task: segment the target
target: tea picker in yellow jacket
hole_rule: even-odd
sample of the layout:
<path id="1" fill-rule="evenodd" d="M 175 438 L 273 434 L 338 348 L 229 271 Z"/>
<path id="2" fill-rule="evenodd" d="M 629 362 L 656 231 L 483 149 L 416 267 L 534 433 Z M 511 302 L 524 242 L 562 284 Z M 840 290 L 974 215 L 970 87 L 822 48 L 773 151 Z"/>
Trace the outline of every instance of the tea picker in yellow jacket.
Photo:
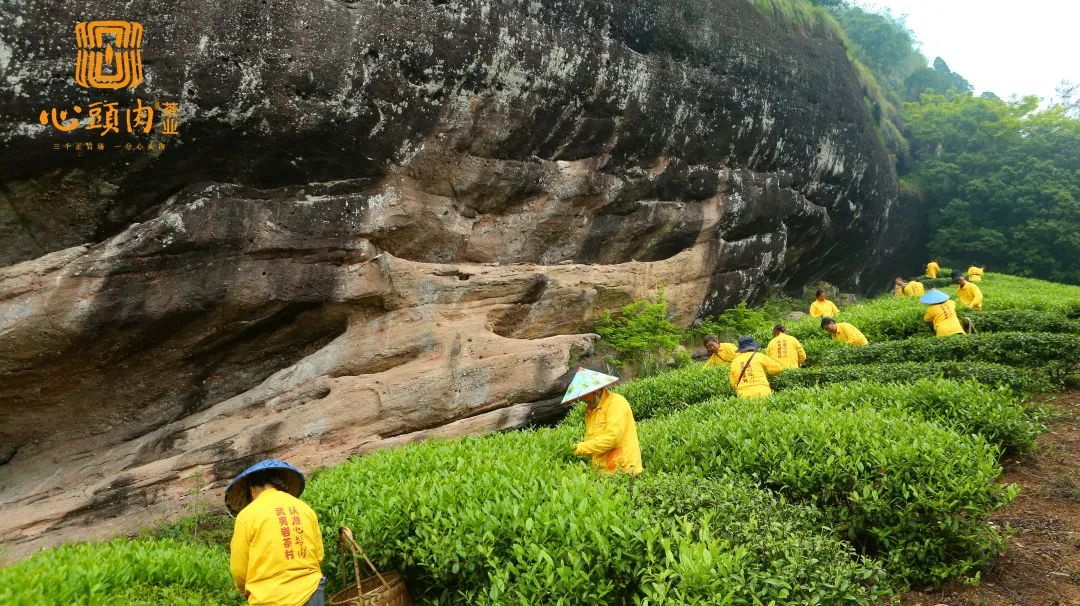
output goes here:
<path id="1" fill-rule="evenodd" d="M 767 355 L 759 352 L 760 346 L 752 337 L 747 336 L 739 339 L 738 344 L 739 355 L 731 362 L 729 379 L 739 398 L 753 398 L 766 397 L 772 393 L 767 374 L 778 375 L 784 369 L 781 365 Z"/>
<path id="2" fill-rule="evenodd" d="M 711 355 L 704 367 L 711 367 L 729 364 L 734 359 L 737 354 L 737 348 L 735 344 L 731 343 L 721 343 L 717 337 L 709 335 L 704 338 L 704 345 Z"/>
<path id="3" fill-rule="evenodd" d="M 580 400 L 586 403 L 585 432 L 584 440 L 575 445 L 573 455 L 581 457 L 590 457 L 595 468 L 607 473 L 620 471 L 633 475 L 640 474 L 643 470 L 639 445 L 634 418 L 629 404 L 625 398 L 605 388 L 617 382 L 619 378 L 579 367 L 563 399 L 563 403 Z"/>
<path id="4" fill-rule="evenodd" d="M 925 294 L 925 289 L 922 283 L 918 281 L 906 281 L 902 278 L 898 276 L 895 280 L 896 287 L 894 293 L 896 297 L 902 297 L 906 296 L 913 297 L 919 297 Z"/>
<path id="5" fill-rule="evenodd" d="M 827 331 L 831 334 L 833 340 L 837 340 L 845 342 L 853 346 L 860 346 L 867 345 L 868 341 L 864 335 L 854 325 L 844 322 L 837 323 L 832 317 L 827 317 L 822 319 L 820 327 Z"/>
<path id="6" fill-rule="evenodd" d="M 773 330 L 773 338 L 769 343 L 766 349 L 766 355 L 785 369 L 797 368 L 806 362 L 806 353 L 800 342 L 794 337 L 788 334 L 785 326 L 781 324 L 776 324 Z"/>
<path id="7" fill-rule="evenodd" d="M 941 337 L 950 336 L 958 334 L 966 334 L 955 312 L 955 304 L 946 293 L 936 289 L 932 289 L 920 298 L 920 302 L 928 306 L 923 318 L 924 322 L 932 323 L 936 336 Z"/>
<path id="8" fill-rule="evenodd" d="M 958 291 L 958 299 L 967 307 L 976 310 L 982 310 L 983 296 L 979 287 L 973 283 L 965 280 L 963 273 L 955 270 L 952 274 L 953 282 L 959 285 Z"/>
<path id="9" fill-rule="evenodd" d="M 837 315 L 840 311 L 833 302 L 827 299 L 826 292 L 822 289 L 817 289 L 815 301 L 810 304 L 809 315 L 813 317 L 820 317 L 833 316 Z"/>
<path id="10" fill-rule="evenodd" d="M 938 274 L 941 269 L 936 259 L 929 261 L 926 267 L 926 276 L 932 279 L 936 279 Z"/>
<path id="11" fill-rule="evenodd" d="M 972 264 L 967 270 L 967 274 L 970 281 L 976 283 L 981 282 L 984 273 L 984 269 L 976 264 Z"/>
<path id="12" fill-rule="evenodd" d="M 297 497 L 304 491 L 305 479 L 301 472 L 284 461 L 267 459 L 250 467 L 237 476 L 225 490 L 225 502 L 230 512 L 236 515 L 230 547 L 230 568 L 235 585 L 252 606 L 323 606 L 325 578 L 321 572 L 320 563 L 324 556 L 321 532 L 315 512 Z"/>

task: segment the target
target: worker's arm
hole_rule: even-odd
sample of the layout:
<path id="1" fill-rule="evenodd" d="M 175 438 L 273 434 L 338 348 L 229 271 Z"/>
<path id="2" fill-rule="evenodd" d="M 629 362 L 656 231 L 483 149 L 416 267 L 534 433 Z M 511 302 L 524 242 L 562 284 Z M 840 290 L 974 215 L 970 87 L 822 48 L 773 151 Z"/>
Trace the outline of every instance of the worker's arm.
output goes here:
<path id="1" fill-rule="evenodd" d="M 234 530 L 230 545 L 230 568 L 235 585 L 242 595 L 248 595 L 245 589 L 246 581 L 246 575 L 248 566 L 249 548 L 247 521 L 237 518 L 234 525 Z"/>
<path id="2" fill-rule="evenodd" d="M 798 363 L 800 366 L 804 364 L 807 358 L 805 350 L 799 341 L 795 339 L 795 344 L 796 346 Z"/>
<path id="3" fill-rule="evenodd" d="M 977 308 L 981 306 L 983 301 L 983 296 L 980 289 L 976 286 L 973 291 L 971 306 Z"/>
<path id="4" fill-rule="evenodd" d="M 744 364 L 737 364 L 732 363 L 729 370 L 729 382 L 733 389 L 737 388 L 739 379 L 742 373 L 741 368 Z"/>
<path id="5" fill-rule="evenodd" d="M 767 355 L 762 357 L 762 365 L 769 374 L 778 375 L 783 371 L 783 367 L 775 360 Z"/>
<path id="6" fill-rule="evenodd" d="M 833 316 L 834 316 L 838 315 L 840 310 L 839 309 L 835 304 L 830 302 L 831 311 Z"/>
<path id="7" fill-rule="evenodd" d="M 611 406 L 606 412 L 606 425 L 604 431 L 590 439 L 579 443 L 575 450 L 575 455 L 582 456 L 603 453 L 612 449 L 621 440 L 626 428 L 626 413 L 615 406 Z"/>
<path id="8" fill-rule="evenodd" d="M 923 321 L 926 322 L 931 323 L 934 321 L 935 315 L 933 308 L 928 308 L 924 314 Z"/>

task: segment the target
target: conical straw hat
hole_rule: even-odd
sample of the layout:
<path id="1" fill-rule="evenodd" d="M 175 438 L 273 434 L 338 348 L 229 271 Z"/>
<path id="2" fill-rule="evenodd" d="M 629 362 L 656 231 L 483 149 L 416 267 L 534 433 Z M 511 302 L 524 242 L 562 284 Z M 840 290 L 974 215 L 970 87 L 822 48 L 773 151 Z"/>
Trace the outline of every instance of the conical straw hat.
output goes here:
<path id="1" fill-rule="evenodd" d="M 616 383 L 619 378 L 583 368 L 579 368 L 561 402 L 564 403 L 574 400 L 612 384 Z"/>

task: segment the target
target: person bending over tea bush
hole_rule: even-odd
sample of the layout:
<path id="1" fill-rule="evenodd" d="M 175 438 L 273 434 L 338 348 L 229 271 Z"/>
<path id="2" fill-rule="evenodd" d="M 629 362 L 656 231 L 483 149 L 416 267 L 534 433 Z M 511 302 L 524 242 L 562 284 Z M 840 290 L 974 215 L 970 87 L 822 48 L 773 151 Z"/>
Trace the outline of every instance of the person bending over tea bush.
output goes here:
<path id="1" fill-rule="evenodd" d="M 643 469 L 635 422 L 630 405 L 624 397 L 605 388 L 617 382 L 619 378 L 586 369 L 579 368 L 561 402 L 565 403 L 579 400 L 586 402 L 585 436 L 583 441 L 575 445 L 573 455 L 581 457 L 591 457 L 593 466 L 607 473 L 623 472 L 633 475 L 640 474 Z"/>
<path id="2" fill-rule="evenodd" d="M 958 298 L 966 307 L 976 310 L 982 310 L 983 296 L 981 290 L 978 286 L 971 282 L 965 280 L 963 273 L 955 270 L 952 274 L 953 282 L 959 285 L 958 292 Z"/>
<path id="3" fill-rule="evenodd" d="M 971 282 L 977 283 L 981 281 L 985 270 L 976 263 L 974 263 L 968 268 L 967 272 Z"/>
<path id="4" fill-rule="evenodd" d="M 707 367 L 727 365 L 734 359 L 737 354 L 737 348 L 735 344 L 729 343 L 721 343 L 717 337 L 710 335 L 705 337 L 704 342 L 706 348 L 711 355 L 705 365 Z"/>
<path id="5" fill-rule="evenodd" d="M 832 317 L 824 317 L 821 322 L 821 328 L 829 332 L 834 340 L 842 341 L 856 347 L 867 345 L 868 341 L 861 331 L 860 331 L 852 324 L 844 322 L 837 323 Z"/>
<path id="6" fill-rule="evenodd" d="M 941 269 L 936 259 L 929 261 L 926 267 L 926 276 L 932 279 L 936 279 L 938 274 Z"/>
<path id="7" fill-rule="evenodd" d="M 822 289 L 817 289 L 815 301 L 810 304 L 809 315 L 813 317 L 829 317 L 837 315 L 840 311 L 834 303 L 827 299 L 826 292 Z"/>
<path id="8" fill-rule="evenodd" d="M 730 373 L 730 381 L 739 398 L 758 398 L 772 395 L 772 390 L 768 381 L 767 374 L 778 375 L 784 369 L 781 365 L 767 355 L 759 353 L 760 345 L 750 336 L 740 337 L 738 344 L 740 354 L 732 361 Z"/>
<path id="9" fill-rule="evenodd" d="M 785 325 L 778 324 L 773 327 L 773 338 L 769 343 L 766 350 L 766 355 L 780 364 L 781 368 L 788 369 L 798 368 L 806 362 L 806 353 L 800 342 L 794 337 L 788 334 Z"/>
<path id="10" fill-rule="evenodd" d="M 896 276 L 895 281 L 896 287 L 894 293 L 896 297 L 917 297 L 925 294 L 925 289 L 922 283 L 917 281 L 905 281 L 902 277 Z"/>
<path id="11" fill-rule="evenodd" d="M 324 553 L 321 532 L 316 515 L 310 507 L 298 498 L 304 489 L 305 479 L 301 472 L 284 461 L 266 459 L 246 469 L 231 482 L 225 493 L 226 505 L 236 517 L 230 548 L 230 565 L 235 586 L 247 598 L 250 605 L 279 606 L 324 606 L 324 578 L 320 566 Z"/>
<path id="12" fill-rule="evenodd" d="M 961 334 L 966 334 L 956 314 L 955 302 L 950 299 L 946 293 L 936 289 L 932 289 L 920 298 L 920 302 L 928 306 L 923 318 L 924 322 L 931 323 L 937 337 L 943 337 Z"/>

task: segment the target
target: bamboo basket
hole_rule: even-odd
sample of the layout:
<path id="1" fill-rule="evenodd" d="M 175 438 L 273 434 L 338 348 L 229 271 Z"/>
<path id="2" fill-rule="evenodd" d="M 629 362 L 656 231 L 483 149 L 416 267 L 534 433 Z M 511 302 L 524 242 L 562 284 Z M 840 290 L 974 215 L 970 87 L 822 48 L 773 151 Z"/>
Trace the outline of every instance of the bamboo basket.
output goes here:
<path id="1" fill-rule="evenodd" d="M 350 551 L 353 562 L 355 585 L 350 586 L 334 594 L 329 601 L 330 606 L 410 606 L 411 602 L 403 579 L 397 571 L 381 573 L 374 565 L 360 546 L 354 540 L 351 530 L 346 526 L 339 527 L 340 559 L 342 578 L 347 578 L 344 555 L 346 548 Z M 368 567 L 374 572 L 374 576 L 361 579 L 359 563 L 357 557 L 358 553 L 362 556 Z"/>

